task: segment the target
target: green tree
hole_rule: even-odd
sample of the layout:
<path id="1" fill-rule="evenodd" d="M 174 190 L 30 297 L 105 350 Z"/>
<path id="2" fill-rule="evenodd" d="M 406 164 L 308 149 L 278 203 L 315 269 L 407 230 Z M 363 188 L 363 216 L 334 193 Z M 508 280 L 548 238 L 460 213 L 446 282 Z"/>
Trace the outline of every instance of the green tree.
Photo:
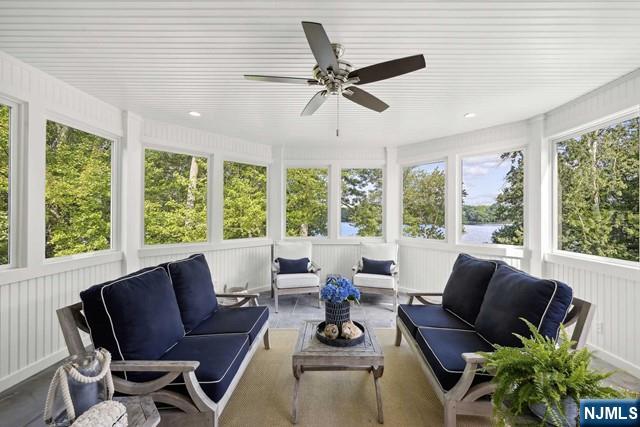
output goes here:
<path id="1" fill-rule="evenodd" d="M 267 218 L 267 167 L 227 161 L 224 161 L 224 220 L 223 231 L 224 239 L 262 237 L 266 236 Z"/>
<path id="2" fill-rule="evenodd" d="M 286 199 L 286 236 L 327 236 L 328 191 L 328 170 L 323 168 L 288 168 L 287 172 Z"/>
<path id="3" fill-rule="evenodd" d="M 144 198 L 145 244 L 166 244 L 207 241 L 207 158 L 189 155 L 147 149 L 145 153 L 145 193 Z"/>
<path id="4" fill-rule="evenodd" d="M 559 179 L 560 223 L 559 244 L 561 249 L 574 252 L 634 261 L 639 261 L 640 218 L 638 213 L 639 205 L 639 170 L 640 166 L 639 143 L 639 118 L 634 118 L 618 124 L 586 133 L 576 138 L 568 139 L 557 144 L 558 167 Z"/>
<path id="5" fill-rule="evenodd" d="M 505 184 L 500 193 L 496 198 L 496 203 L 492 206 L 494 210 L 494 222 L 504 223 L 504 225 L 492 233 L 492 243 L 522 246 L 524 242 L 524 160 L 522 151 L 506 152 L 501 155 L 501 161 L 510 161 L 511 166 L 505 177 Z"/>
<path id="6" fill-rule="evenodd" d="M 378 168 L 353 168 L 351 169 L 342 169 L 341 222 L 346 222 L 357 228 L 357 236 L 382 236 L 382 169 Z"/>
<path id="7" fill-rule="evenodd" d="M 403 169 L 403 235 L 410 237 L 416 237 L 436 239 L 445 239 L 445 206 L 446 200 L 444 163 L 442 167 L 438 166 L 430 171 L 419 166 Z"/>
<path id="8" fill-rule="evenodd" d="M 107 249 L 111 247 L 111 154 L 113 141 L 51 121 L 47 121 L 46 130 L 46 189 L 45 193 L 46 225 L 46 257 L 54 257 Z"/>
<path id="9" fill-rule="evenodd" d="M 0 104 L 0 264 L 9 264 L 9 179 L 10 157 L 10 107 Z"/>

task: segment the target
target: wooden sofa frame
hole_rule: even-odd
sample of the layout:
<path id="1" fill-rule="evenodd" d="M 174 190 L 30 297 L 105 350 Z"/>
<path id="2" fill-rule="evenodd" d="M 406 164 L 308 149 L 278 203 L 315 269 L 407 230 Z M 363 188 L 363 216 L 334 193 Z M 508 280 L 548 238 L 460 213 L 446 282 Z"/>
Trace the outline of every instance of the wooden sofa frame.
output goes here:
<path id="1" fill-rule="evenodd" d="M 197 380 L 195 372 L 199 365 L 199 361 L 163 361 L 145 360 L 111 361 L 112 372 L 130 371 L 143 372 L 164 372 L 165 374 L 157 379 L 145 382 L 132 382 L 116 376 L 113 377 L 115 391 L 129 395 L 150 395 L 156 403 L 161 403 L 170 407 L 161 411 L 161 426 L 169 426 L 194 427 L 198 426 L 217 427 L 219 423 L 219 418 L 258 347 L 262 338 L 266 350 L 270 348 L 268 320 L 258 333 L 248 352 L 225 393 L 217 403 L 212 400 L 205 394 Z M 70 356 L 80 354 L 86 351 L 79 331 L 90 332 L 82 310 L 82 302 L 57 309 L 57 315 Z M 223 307 L 239 307 L 246 304 L 257 306 L 257 294 L 217 294 L 217 298 L 232 298 L 238 300 L 235 304 L 219 305 Z M 181 394 L 164 388 L 182 374 L 189 396 Z"/>
<path id="2" fill-rule="evenodd" d="M 467 362 L 458 383 L 448 391 L 444 391 L 439 384 L 435 375 L 408 329 L 398 317 L 395 318 L 397 327 L 395 345 L 400 346 L 403 334 L 413 352 L 417 354 L 420 365 L 439 399 L 444 407 L 444 427 L 456 427 L 456 415 L 492 416 L 493 408 L 489 398 L 495 389 L 494 385 L 488 382 L 471 386 L 476 373 L 486 361 L 484 357 L 476 353 L 463 353 L 462 358 Z M 575 325 L 570 339 L 575 343 L 572 348 L 577 349 L 585 346 L 587 337 L 596 307 L 588 302 L 574 297 L 570 310 L 563 323 L 565 327 Z M 413 304 L 415 299 L 425 305 L 438 305 L 425 297 L 441 297 L 443 293 L 409 293 L 409 305 Z"/>

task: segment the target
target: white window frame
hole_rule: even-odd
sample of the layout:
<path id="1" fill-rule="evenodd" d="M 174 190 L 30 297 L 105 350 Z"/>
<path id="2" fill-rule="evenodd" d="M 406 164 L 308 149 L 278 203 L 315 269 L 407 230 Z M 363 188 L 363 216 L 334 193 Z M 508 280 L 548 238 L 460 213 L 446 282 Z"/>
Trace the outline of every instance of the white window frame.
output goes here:
<path id="1" fill-rule="evenodd" d="M 221 226 L 220 234 L 222 242 L 251 242 L 270 239 L 270 205 L 271 193 L 270 189 L 271 185 L 271 165 L 268 161 L 250 160 L 244 159 L 241 157 L 225 156 L 222 160 L 221 165 L 223 178 L 221 183 L 222 187 L 222 193 Z M 224 166 L 225 162 L 231 162 L 254 166 L 264 167 L 266 170 L 267 181 L 266 182 L 266 232 L 265 236 L 245 238 L 224 239 Z"/>
<path id="2" fill-rule="evenodd" d="M 46 130 L 47 123 L 50 121 L 106 139 L 111 142 L 111 156 L 110 221 L 110 248 L 102 250 L 85 252 L 76 254 L 48 258 L 44 257 L 44 264 L 54 264 L 67 261 L 84 259 L 102 256 L 119 252 L 121 247 L 120 236 L 120 224 L 121 170 L 122 147 L 120 137 L 107 131 L 103 130 L 66 116 L 50 111 L 46 111 L 44 117 L 44 125 Z M 43 204 L 46 210 L 46 184 L 45 182 L 43 198 L 45 197 Z M 45 153 L 45 176 L 42 178 L 46 180 L 47 167 L 46 162 L 46 152 Z M 44 246 L 43 251 L 46 251 L 46 233 L 43 242 Z M 46 151 L 47 143 L 45 140 L 43 146 Z"/>
<path id="3" fill-rule="evenodd" d="M 209 246 L 213 240 L 212 223 L 213 213 L 211 208 L 212 202 L 213 169 L 214 161 L 212 154 L 197 150 L 179 149 L 162 145 L 143 143 L 141 145 L 142 154 L 141 157 L 141 190 L 140 215 L 141 227 L 140 246 L 141 250 L 152 249 L 177 248 L 183 248 L 192 246 L 195 250 L 199 250 L 205 246 Z M 206 227 L 207 231 L 206 239 L 198 242 L 189 242 L 158 244 L 147 244 L 145 241 L 145 235 L 146 231 L 145 224 L 145 194 L 146 182 L 145 163 L 147 150 L 158 151 L 174 154 L 202 157 L 207 159 L 207 195 L 206 199 L 207 215 Z"/>
<path id="4" fill-rule="evenodd" d="M 520 144 L 511 146 L 507 145 L 497 147 L 485 148 L 479 151 L 473 151 L 461 153 L 456 155 L 456 159 L 457 173 L 459 177 L 458 182 L 458 187 L 455 191 L 456 195 L 456 205 L 457 221 L 455 233 L 455 245 L 471 248 L 495 248 L 523 250 L 528 247 L 529 243 L 528 210 L 529 200 L 528 192 L 529 184 L 529 175 L 527 171 L 528 165 L 528 147 Z M 463 219 L 462 187 L 463 183 L 463 161 L 465 158 L 492 155 L 515 152 L 522 151 L 524 164 L 523 179 L 523 245 L 514 245 L 490 243 L 480 243 L 466 242 L 462 241 Z"/>
<path id="5" fill-rule="evenodd" d="M 408 163 L 399 164 L 399 183 L 400 205 L 399 222 L 398 227 L 399 237 L 401 240 L 417 242 L 430 242 L 446 244 L 449 240 L 449 217 L 448 213 L 449 177 L 448 156 L 444 155 L 424 160 L 416 161 Z M 445 223 L 445 234 L 443 239 L 438 239 L 422 237 L 416 237 L 406 236 L 403 229 L 404 223 L 404 182 L 403 177 L 405 168 L 412 168 L 418 166 L 434 164 L 437 163 L 444 163 L 445 181 L 445 203 L 444 207 Z"/>
<path id="6" fill-rule="evenodd" d="M 332 234 L 332 221 L 332 208 L 333 201 L 331 188 L 333 181 L 332 177 L 337 167 L 329 162 L 288 162 L 283 165 L 283 174 L 281 206 L 283 219 L 281 235 L 284 240 L 308 240 L 318 242 L 324 242 L 329 241 Z M 287 236 L 287 195 L 288 173 L 289 169 L 327 169 L 327 236 L 310 236 L 306 237 L 300 236 Z"/>
<path id="7" fill-rule="evenodd" d="M 9 263 L 0 265 L 0 271 L 10 270 L 18 267 L 22 265 L 17 243 L 24 234 L 21 232 L 20 215 L 15 212 L 21 211 L 20 206 L 22 194 L 20 194 L 19 187 L 23 170 L 21 163 L 22 157 L 21 129 L 22 117 L 21 104 L 6 97 L 0 96 L 0 104 L 10 108 L 9 123 L 8 190 L 8 253 Z"/>
<path id="8" fill-rule="evenodd" d="M 385 225 L 386 213 L 385 205 L 387 202 L 387 196 L 385 190 L 386 170 L 384 162 L 372 164 L 371 162 L 363 163 L 358 163 L 349 162 L 345 163 L 336 164 L 338 180 L 337 187 L 337 215 L 335 227 L 336 231 L 336 238 L 341 242 L 379 242 L 383 241 L 386 235 Z M 342 171 L 346 169 L 380 169 L 382 172 L 382 183 L 381 187 L 382 193 L 381 206 L 382 210 L 381 217 L 381 234 L 377 236 L 341 236 L 341 218 L 342 196 Z"/>
<path id="9" fill-rule="evenodd" d="M 550 258 L 558 257 L 573 259 L 577 261 L 592 262 L 596 262 L 617 267 L 630 267 L 636 269 L 640 266 L 640 262 L 619 259 L 575 252 L 559 249 L 559 218 L 560 210 L 558 173 L 558 165 L 557 144 L 571 138 L 579 137 L 586 133 L 599 129 L 620 123 L 627 120 L 635 118 L 640 118 L 640 104 L 632 107 L 612 114 L 579 126 L 553 135 L 548 138 L 550 152 L 552 156 L 551 160 L 552 164 L 551 195 L 552 216 L 551 223 L 551 249 Z"/>

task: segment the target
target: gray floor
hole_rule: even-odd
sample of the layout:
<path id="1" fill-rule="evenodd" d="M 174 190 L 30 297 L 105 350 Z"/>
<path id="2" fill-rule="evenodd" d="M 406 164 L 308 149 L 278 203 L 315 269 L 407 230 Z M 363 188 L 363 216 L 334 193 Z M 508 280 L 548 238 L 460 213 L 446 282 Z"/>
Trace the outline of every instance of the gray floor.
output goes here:
<path id="1" fill-rule="evenodd" d="M 49 383 L 57 366 L 53 366 L 10 389 L 0 395 L 0 427 L 43 426 L 42 413 Z M 268 293 L 264 293 L 259 299 L 259 304 L 270 307 L 270 328 L 298 328 L 305 319 L 321 319 L 325 316 L 322 308 L 318 308 L 317 296 L 307 295 L 282 296 L 279 301 L 279 313 L 275 313 L 273 302 Z M 383 296 L 365 295 L 360 305 L 352 307 L 352 319 L 357 320 L 366 320 L 370 326 L 377 328 L 395 327 L 395 316 L 392 310 L 392 298 Z M 611 378 L 611 384 L 633 390 L 640 391 L 640 380 L 624 372 L 617 372 Z M 615 369 L 602 360 L 595 358 L 593 364 L 598 369 L 608 371 Z M 401 301 L 407 300 L 405 296 Z"/>

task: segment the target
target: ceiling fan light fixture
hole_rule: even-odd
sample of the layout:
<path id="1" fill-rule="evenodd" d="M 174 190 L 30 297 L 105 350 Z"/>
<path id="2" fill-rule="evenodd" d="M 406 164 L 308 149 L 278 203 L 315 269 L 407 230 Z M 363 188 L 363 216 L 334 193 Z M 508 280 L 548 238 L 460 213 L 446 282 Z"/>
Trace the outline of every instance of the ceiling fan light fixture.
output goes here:
<path id="1" fill-rule="evenodd" d="M 464 114 L 464 118 L 472 118 L 476 117 L 476 113 L 472 112 L 469 112 Z"/>
<path id="2" fill-rule="evenodd" d="M 201 113 L 200 113 L 196 111 L 190 111 L 188 114 L 193 117 L 201 117 Z"/>

